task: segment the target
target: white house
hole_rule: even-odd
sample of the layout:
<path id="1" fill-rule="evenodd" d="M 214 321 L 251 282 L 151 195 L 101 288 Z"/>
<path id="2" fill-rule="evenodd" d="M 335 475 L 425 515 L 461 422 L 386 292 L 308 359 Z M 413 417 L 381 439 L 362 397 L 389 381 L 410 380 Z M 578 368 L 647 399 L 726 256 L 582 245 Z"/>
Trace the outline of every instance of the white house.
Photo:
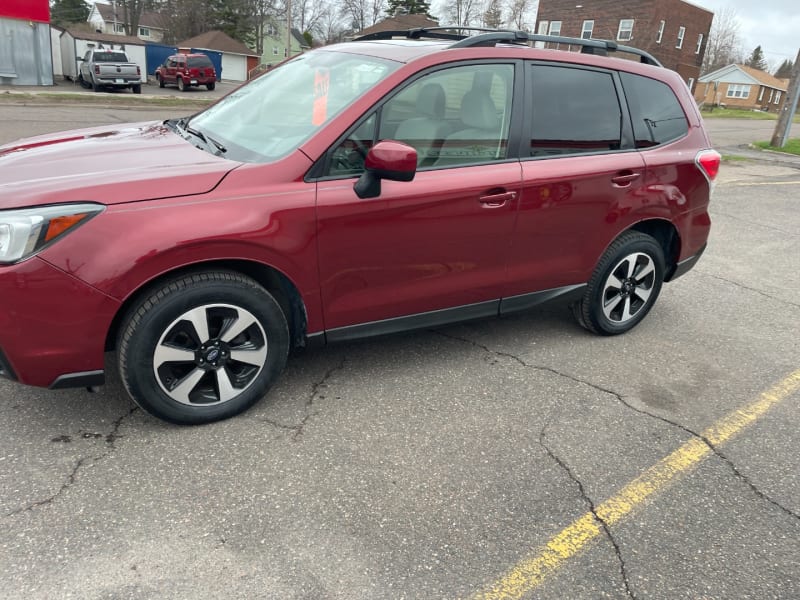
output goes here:
<path id="1" fill-rule="evenodd" d="M 104 33 L 108 33 L 116 35 L 126 35 L 125 25 L 127 24 L 126 13 L 122 6 L 114 2 L 107 4 L 95 2 L 92 6 L 90 14 L 87 20 L 97 29 Z M 158 43 L 163 40 L 166 27 L 164 18 L 161 14 L 150 11 L 143 11 L 140 18 L 136 35 L 139 39 Z"/>

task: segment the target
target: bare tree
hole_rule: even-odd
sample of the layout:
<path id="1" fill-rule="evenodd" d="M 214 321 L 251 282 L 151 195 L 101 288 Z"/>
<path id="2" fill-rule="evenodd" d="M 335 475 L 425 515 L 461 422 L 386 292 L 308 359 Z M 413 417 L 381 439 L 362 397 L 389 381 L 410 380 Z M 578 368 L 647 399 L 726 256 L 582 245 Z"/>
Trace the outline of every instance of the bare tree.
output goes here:
<path id="1" fill-rule="evenodd" d="M 353 31 L 360 31 L 377 23 L 385 10 L 385 0 L 343 0 L 341 3 L 341 14 L 348 20 Z"/>
<path id="2" fill-rule="evenodd" d="M 508 15 L 506 21 L 514 28 L 518 30 L 529 30 L 533 22 L 532 13 L 536 6 L 535 0 L 511 0 L 508 9 Z"/>
<path id="3" fill-rule="evenodd" d="M 481 8 L 479 4 L 478 0 L 453 0 L 446 9 L 446 16 L 448 24 L 464 26 L 470 26 L 480 19 Z"/>
<path id="4" fill-rule="evenodd" d="M 712 72 L 729 64 L 742 62 L 744 54 L 739 33 L 740 23 L 737 13 L 732 7 L 727 6 L 716 12 L 710 31 L 701 73 Z"/>

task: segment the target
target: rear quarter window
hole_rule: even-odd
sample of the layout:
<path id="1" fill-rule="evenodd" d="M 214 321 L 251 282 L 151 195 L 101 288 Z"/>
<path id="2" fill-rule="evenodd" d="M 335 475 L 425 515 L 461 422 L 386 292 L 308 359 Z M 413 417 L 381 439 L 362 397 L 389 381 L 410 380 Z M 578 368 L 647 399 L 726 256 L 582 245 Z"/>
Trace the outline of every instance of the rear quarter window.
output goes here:
<path id="1" fill-rule="evenodd" d="M 670 86 L 662 82 L 646 77 L 628 73 L 621 73 L 620 75 L 633 123 L 636 148 L 648 148 L 670 142 L 686 135 L 688 131 L 687 119 L 678 99 Z"/>

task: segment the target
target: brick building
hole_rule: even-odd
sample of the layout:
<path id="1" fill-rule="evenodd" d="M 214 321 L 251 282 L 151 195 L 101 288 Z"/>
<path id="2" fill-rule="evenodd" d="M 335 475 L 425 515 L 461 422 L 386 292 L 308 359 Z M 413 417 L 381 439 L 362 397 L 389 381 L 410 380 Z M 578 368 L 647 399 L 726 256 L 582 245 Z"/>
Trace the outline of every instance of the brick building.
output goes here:
<path id="1" fill-rule="evenodd" d="M 652 54 L 667 68 L 677 71 L 692 89 L 699 75 L 713 18 L 712 12 L 682 0 L 540 0 L 537 18 L 536 32 L 571 37 L 615 40 L 622 44 L 636 47 Z"/>

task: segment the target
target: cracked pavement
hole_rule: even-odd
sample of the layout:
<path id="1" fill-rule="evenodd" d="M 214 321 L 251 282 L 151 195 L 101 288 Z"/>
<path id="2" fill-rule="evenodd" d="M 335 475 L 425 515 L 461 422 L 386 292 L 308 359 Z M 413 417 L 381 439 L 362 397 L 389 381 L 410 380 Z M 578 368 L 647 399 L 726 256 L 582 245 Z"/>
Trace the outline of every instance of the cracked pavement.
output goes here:
<path id="1" fill-rule="evenodd" d="M 724 446 L 716 448 L 701 432 L 800 367 L 800 235 L 800 174 L 791 167 L 758 163 L 725 163 L 712 207 L 713 231 L 708 251 L 693 272 L 665 287 L 648 319 L 627 335 L 605 339 L 583 332 L 564 305 L 547 306 L 531 313 L 331 347 L 294 357 L 266 399 L 238 419 L 187 429 L 162 423 L 132 407 L 112 369 L 109 383 L 96 395 L 77 390 L 54 392 L 0 383 L 0 596 L 15 598 L 230 598 L 331 599 L 462 598 L 479 591 L 588 510 L 604 532 L 529 596 L 537 598 L 800 598 L 797 550 L 800 545 L 800 396 L 796 392 Z M 695 437 L 711 447 L 709 457 L 620 521 L 608 526 L 595 508 L 677 447 Z M 41 122 L 85 118 L 64 109 Z"/>

